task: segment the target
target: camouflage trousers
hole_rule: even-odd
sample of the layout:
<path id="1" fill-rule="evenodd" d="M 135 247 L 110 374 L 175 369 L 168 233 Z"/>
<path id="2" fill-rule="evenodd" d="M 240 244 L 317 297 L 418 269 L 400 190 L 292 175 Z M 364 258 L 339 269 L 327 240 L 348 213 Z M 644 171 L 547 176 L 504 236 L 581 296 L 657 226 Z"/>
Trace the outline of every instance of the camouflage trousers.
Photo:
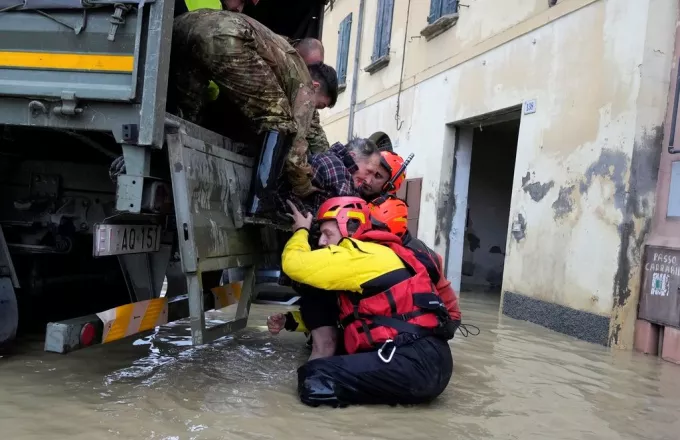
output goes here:
<path id="1" fill-rule="evenodd" d="M 272 130 L 294 135 L 297 131 L 290 100 L 270 66 L 259 54 L 250 28 L 235 20 L 227 33 L 216 33 L 201 28 L 201 21 L 194 15 L 190 13 L 176 18 L 174 26 L 171 71 L 171 83 L 175 88 L 177 107 L 183 119 L 201 125 L 201 113 L 207 102 L 207 87 L 210 79 L 216 83 L 228 104 L 238 109 L 251 124 L 251 128 L 259 135 Z M 291 147 L 285 169 L 291 181 L 309 185 L 309 171 L 306 159 L 306 151 L 300 152 Z M 231 123 L 225 119 L 224 124 Z"/>

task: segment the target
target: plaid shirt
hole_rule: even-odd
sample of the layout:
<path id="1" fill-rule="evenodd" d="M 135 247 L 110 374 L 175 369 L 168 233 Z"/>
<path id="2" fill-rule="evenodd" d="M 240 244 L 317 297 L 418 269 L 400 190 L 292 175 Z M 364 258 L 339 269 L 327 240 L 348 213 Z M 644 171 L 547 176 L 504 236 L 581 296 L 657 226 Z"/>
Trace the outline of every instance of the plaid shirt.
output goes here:
<path id="1" fill-rule="evenodd" d="M 309 155 L 308 161 L 313 170 L 312 185 L 320 190 L 301 200 L 293 195 L 289 184 L 285 181 L 280 184 L 278 194 L 279 202 L 287 213 L 289 209 L 284 200 L 289 199 L 298 205 L 298 208 L 303 207 L 308 212 L 315 214 L 323 202 L 332 197 L 345 196 L 359 196 L 358 192 L 353 183 L 351 174 L 356 171 L 357 167 L 344 145 L 338 142 L 332 145 L 327 152 Z"/>
<path id="2" fill-rule="evenodd" d="M 313 170 L 312 185 L 320 190 L 302 200 L 293 195 L 289 184 L 284 180 L 277 193 L 279 201 L 287 213 L 289 209 L 285 202 L 286 198 L 292 200 L 298 207 L 315 215 L 322 203 L 331 197 L 346 196 L 360 196 L 353 183 L 352 174 L 357 170 L 357 166 L 343 144 L 337 142 L 326 152 L 309 155 L 308 161 Z M 299 283 L 292 282 L 282 270 L 278 281 L 279 285 L 298 287 Z M 319 231 L 315 221 L 310 234 L 310 244 L 315 244 L 318 240 Z"/>

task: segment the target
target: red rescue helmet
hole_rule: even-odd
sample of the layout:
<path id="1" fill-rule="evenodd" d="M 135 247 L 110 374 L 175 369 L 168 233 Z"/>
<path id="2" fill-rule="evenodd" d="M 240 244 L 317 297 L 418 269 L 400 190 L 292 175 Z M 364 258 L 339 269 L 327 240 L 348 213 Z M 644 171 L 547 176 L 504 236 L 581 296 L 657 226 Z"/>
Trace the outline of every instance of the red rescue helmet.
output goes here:
<path id="1" fill-rule="evenodd" d="M 391 180 L 397 172 L 404 163 L 404 159 L 396 153 L 389 151 L 383 151 L 380 153 L 381 157 L 381 166 L 387 169 L 387 170 L 390 175 Z M 398 179 L 394 183 L 392 188 L 383 188 L 388 192 L 393 194 L 397 192 L 406 178 L 405 170 Z"/>
<path id="2" fill-rule="evenodd" d="M 374 226 L 381 229 L 385 229 L 397 236 L 401 238 L 407 233 L 408 207 L 404 201 L 394 196 L 388 195 L 377 199 L 371 202 L 371 221 Z"/>
<path id="3" fill-rule="evenodd" d="M 320 222 L 331 220 L 335 220 L 343 237 L 347 237 L 364 232 L 371 229 L 370 214 L 368 203 L 359 197 L 345 196 L 343 197 L 334 197 L 329 199 L 322 204 L 317 214 L 316 220 Z M 348 232 L 348 224 L 352 219 L 359 223 L 358 229 L 351 234 Z"/>

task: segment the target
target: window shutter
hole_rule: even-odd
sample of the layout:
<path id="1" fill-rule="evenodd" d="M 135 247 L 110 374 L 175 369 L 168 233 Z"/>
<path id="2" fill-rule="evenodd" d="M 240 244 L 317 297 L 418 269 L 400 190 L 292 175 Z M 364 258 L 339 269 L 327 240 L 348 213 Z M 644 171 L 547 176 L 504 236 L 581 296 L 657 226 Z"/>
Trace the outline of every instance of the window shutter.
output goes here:
<path id="1" fill-rule="evenodd" d="M 442 15 L 452 14 L 457 12 L 458 2 L 458 0 L 443 0 Z"/>
<path id="2" fill-rule="evenodd" d="M 373 52 L 371 59 L 375 61 L 382 57 L 387 55 L 389 51 L 394 5 L 394 0 L 378 0 L 378 7 L 376 17 L 376 23 Z"/>
<path id="3" fill-rule="evenodd" d="M 382 30 L 383 22 L 382 18 L 385 5 L 384 0 L 378 0 L 377 6 L 376 19 L 376 23 L 374 35 L 374 41 L 373 50 L 371 58 L 372 62 L 377 60 L 380 56 L 380 51 L 382 35 Z"/>
<path id="4" fill-rule="evenodd" d="M 350 13 L 341 23 L 339 29 L 337 60 L 336 61 L 336 68 L 339 84 L 345 84 L 346 80 L 348 61 L 350 36 L 351 32 L 352 14 Z"/>
<path id="5" fill-rule="evenodd" d="M 396 196 L 406 202 L 408 206 L 408 229 L 413 236 L 416 237 L 418 232 L 420 205 L 422 182 L 422 178 L 415 178 L 413 179 L 408 179 L 403 183 Z"/>
<path id="6" fill-rule="evenodd" d="M 396 196 L 400 199 L 405 201 L 408 203 L 406 199 L 407 192 L 408 180 L 406 180 L 406 181 L 402 183 L 402 185 L 398 191 L 397 190 Z"/>
<path id="7" fill-rule="evenodd" d="M 441 17 L 442 10 L 443 0 L 430 0 L 430 12 L 427 19 L 428 23 L 430 24 L 437 20 L 437 19 Z"/>
<path id="8" fill-rule="evenodd" d="M 414 179 L 410 179 L 406 181 L 406 201 L 408 205 L 408 229 L 414 237 L 417 237 L 418 231 L 421 194 L 422 182 L 422 178 L 418 178 Z"/>
<path id="9" fill-rule="evenodd" d="M 388 55 L 390 45 L 392 24 L 393 16 L 394 4 L 394 0 L 382 0 L 383 8 L 381 31 L 381 42 L 379 54 L 379 58 Z"/>
<path id="10" fill-rule="evenodd" d="M 336 68 L 338 79 L 339 84 L 344 83 L 343 65 L 344 61 L 343 53 L 344 49 L 343 45 L 345 30 L 345 19 L 340 24 L 338 32 L 338 46 L 336 58 Z"/>

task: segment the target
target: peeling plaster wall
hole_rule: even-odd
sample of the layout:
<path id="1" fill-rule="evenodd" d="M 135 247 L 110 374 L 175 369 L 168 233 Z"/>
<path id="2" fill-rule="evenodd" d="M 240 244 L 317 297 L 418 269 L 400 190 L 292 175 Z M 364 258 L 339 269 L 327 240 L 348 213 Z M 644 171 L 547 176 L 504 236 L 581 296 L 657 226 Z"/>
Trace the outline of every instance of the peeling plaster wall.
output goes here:
<path id="1" fill-rule="evenodd" d="M 627 200 L 622 223 L 618 228 L 621 241 L 616 279 L 610 335 L 610 343 L 622 347 L 632 347 L 635 320 L 639 298 L 644 241 L 651 228 L 655 199 L 655 193 L 663 140 L 665 115 L 669 97 L 670 79 L 678 14 L 678 2 L 667 2 L 663 0 L 651 0 L 645 25 L 646 36 L 639 71 L 639 90 L 636 102 L 636 115 L 634 144 L 628 172 Z"/>
<path id="2" fill-rule="evenodd" d="M 638 294 L 640 253 L 652 213 L 663 120 L 666 109 L 678 5 L 676 0 L 563 0 L 553 10 L 583 4 L 555 20 L 531 18 L 530 10 L 508 30 L 518 36 L 494 47 L 490 42 L 469 45 L 472 55 L 436 75 L 404 84 L 400 104 L 401 130 L 395 122 L 396 94 L 359 102 L 354 132 L 366 137 L 379 130 L 389 134 L 399 154 L 417 153 L 408 170 L 410 177 L 423 177 L 419 237 L 445 255 L 451 219 L 455 208 L 451 187 L 455 138 L 449 124 L 521 104 L 524 100 L 536 99 L 537 113 L 522 116 L 510 214 L 512 232 L 508 234 L 503 290 L 612 318 L 609 342 L 624 347 L 631 343 Z M 469 17 L 479 23 L 479 8 L 463 9 L 457 28 Z M 342 109 L 334 109 L 335 116 L 324 120 L 331 130 L 343 121 Z M 407 72 L 417 68 L 408 61 L 411 47 L 407 45 Z M 420 54 L 419 59 L 433 58 L 434 54 Z M 488 50 L 479 49 L 480 44 L 490 45 Z M 427 48 L 421 38 L 417 47 Z"/>

